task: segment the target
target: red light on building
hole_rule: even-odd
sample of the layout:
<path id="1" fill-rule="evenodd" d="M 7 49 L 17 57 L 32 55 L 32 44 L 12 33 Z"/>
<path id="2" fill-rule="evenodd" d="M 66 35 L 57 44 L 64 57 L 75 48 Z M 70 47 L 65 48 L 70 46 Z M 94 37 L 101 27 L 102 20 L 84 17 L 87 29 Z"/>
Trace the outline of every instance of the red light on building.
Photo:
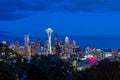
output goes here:
<path id="1" fill-rule="evenodd" d="M 89 58 L 88 60 L 91 64 L 95 64 L 97 62 L 95 58 L 93 57 Z"/>

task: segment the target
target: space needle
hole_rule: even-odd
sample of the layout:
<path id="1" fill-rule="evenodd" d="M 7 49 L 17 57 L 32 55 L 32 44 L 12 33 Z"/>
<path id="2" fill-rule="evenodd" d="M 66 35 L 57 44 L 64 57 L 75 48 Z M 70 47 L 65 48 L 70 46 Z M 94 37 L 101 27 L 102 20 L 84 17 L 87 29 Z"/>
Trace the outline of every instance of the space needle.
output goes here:
<path id="1" fill-rule="evenodd" d="M 51 38 L 53 30 L 51 28 L 47 28 L 49 29 L 46 29 L 46 31 L 48 35 L 48 50 L 49 54 L 52 54 L 52 52 L 51 48 L 52 50 L 51 45 Z"/>

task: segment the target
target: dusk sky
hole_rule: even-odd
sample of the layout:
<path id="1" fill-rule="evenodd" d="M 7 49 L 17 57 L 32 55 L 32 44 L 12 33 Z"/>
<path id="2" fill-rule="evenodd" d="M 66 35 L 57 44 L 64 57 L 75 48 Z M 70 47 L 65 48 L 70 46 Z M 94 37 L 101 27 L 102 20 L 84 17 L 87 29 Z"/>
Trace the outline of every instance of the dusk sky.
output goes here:
<path id="1" fill-rule="evenodd" d="M 28 34 L 34 36 L 46 35 L 45 30 L 46 29 L 49 27 L 51 27 L 54 31 L 54 33 L 57 33 L 63 35 L 69 35 L 96 36 L 111 36 L 120 36 L 120 0 L 0 0 L 0 35 L 19 36 L 23 36 L 21 35 Z"/>

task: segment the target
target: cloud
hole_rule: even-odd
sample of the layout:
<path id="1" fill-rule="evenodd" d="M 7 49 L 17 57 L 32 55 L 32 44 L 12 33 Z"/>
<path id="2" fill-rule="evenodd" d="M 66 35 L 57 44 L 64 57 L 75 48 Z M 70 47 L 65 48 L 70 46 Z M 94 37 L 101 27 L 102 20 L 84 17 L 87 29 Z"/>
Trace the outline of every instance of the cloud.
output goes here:
<path id="1" fill-rule="evenodd" d="M 3 31 L 5 30 L 0 30 L 0 34 L 6 34 L 11 32 Z"/>
<path id="2" fill-rule="evenodd" d="M 13 20 L 22 19 L 29 16 L 22 14 L 10 13 L 2 13 L 4 14 L 0 14 L 0 20 L 5 21 Z"/>
<path id="3" fill-rule="evenodd" d="M 99 11 L 120 11 L 120 1 L 118 0 L 0 0 L 0 20 L 13 20 L 29 17 L 26 13 L 25 15 L 24 11 L 33 11 L 31 12 L 40 11 L 52 12 L 61 11 L 77 12 L 80 11 L 78 12 L 82 12 L 89 11 L 87 12 L 94 11 L 92 12 Z M 22 14 L 20 13 L 16 13 L 17 11 L 21 11 L 23 12 Z"/>
<path id="4" fill-rule="evenodd" d="M 18 2 L 14 0 L 0 0 L 0 20 L 2 21 L 6 21 L 13 20 L 22 19 L 27 17 L 30 15 L 23 13 L 18 13 L 19 11 L 18 6 L 20 5 L 16 5 L 20 2 L 22 1 L 20 0 L 18 0 Z M 22 3 L 21 4 L 22 6 Z"/>
<path id="5" fill-rule="evenodd" d="M 0 35 L 1 37 L 6 36 L 11 32 L 3 31 L 5 30 L 0 30 Z"/>
<path id="6" fill-rule="evenodd" d="M 57 4 L 52 6 L 57 8 L 55 9 L 57 10 L 66 11 L 75 12 L 79 12 L 77 11 L 81 12 L 85 12 L 85 11 L 89 12 L 93 12 L 100 11 L 101 12 L 102 11 L 106 12 L 107 11 L 120 11 L 120 1 L 118 0 L 61 0 L 63 1 L 59 1 L 55 3 Z"/>

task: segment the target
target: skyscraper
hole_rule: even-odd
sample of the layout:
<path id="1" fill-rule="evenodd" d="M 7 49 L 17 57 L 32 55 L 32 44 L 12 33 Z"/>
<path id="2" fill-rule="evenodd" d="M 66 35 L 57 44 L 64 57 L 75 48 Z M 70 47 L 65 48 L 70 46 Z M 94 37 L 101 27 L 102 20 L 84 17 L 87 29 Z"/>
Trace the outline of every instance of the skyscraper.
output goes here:
<path id="1" fill-rule="evenodd" d="M 55 34 L 54 37 L 54 44 L 55 46 L 58 45 L 58 34 Z"/>
<path id="2" fill-rule="evenodd" d="M 35 42 L 31 42 L 30 44 L 31 48 L 31 54 L 32 56 L 35 55 Z"/>
<path id="3" fill-rule="evenodd" d="M 29 46 L 29 44 L 30 38 L 29 40 L 29 35 L 24 35 L 24 46 L 27 47 Z"/>
<path id="4" fill-rule="evenodd" d="M 19 53 L 20 42 L 18 41 L 15 42 L 15 46 L 14 50 L 18 53 Z"/>
<path id="5" fill-rule="evenodd" d="M 70 47 L 69 41 L 69 37 L 67 35 L 65 38 L 65 47 L 68 48 Z"/>
<path id="6" fill-rule="evenodd" d="M 65 44 L 68 44 L 69 42 L 69 37 L 67 35 L 65 38 Z"/>
<path id="7" fill-rule="evenodd" d="M 73 43 L 73 47 L 76 47 L 76 41 L 74 39 L 72 45 Z"/>

